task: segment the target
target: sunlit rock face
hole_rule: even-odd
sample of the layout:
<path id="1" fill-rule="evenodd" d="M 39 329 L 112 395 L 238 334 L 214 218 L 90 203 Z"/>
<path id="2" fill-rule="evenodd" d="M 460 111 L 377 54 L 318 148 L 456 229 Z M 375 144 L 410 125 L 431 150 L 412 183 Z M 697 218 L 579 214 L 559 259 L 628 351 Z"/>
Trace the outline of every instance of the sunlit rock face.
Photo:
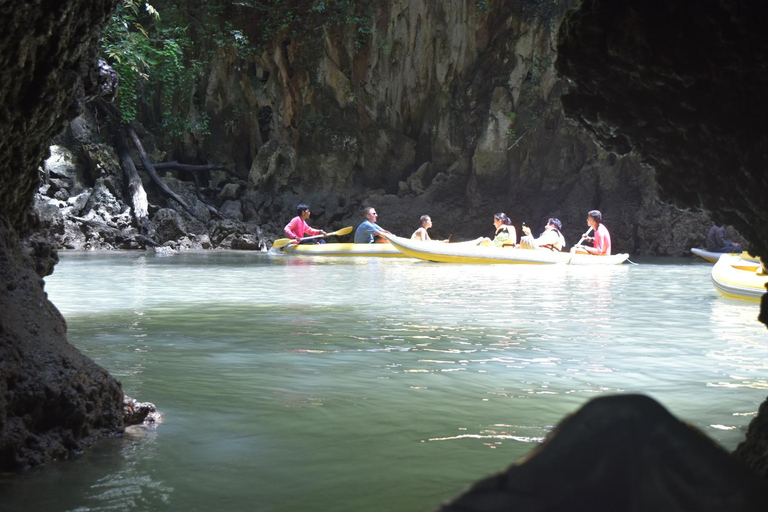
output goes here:
<path id="1" fill-rule="evenodd" d="M 305 3 L 296 7 L 307 27 L 325 27 L 314 32 L 286 30 L 263 44 L 262 52 L 244 57 L 223 52 L 209 65 L 199 107 L 211 118 L 211 135 L 202 141 L 189 141 L 176 159 L 195 157 L 226 165 L 248 183 L 239 210 L 244 220 L 258 222 L 265 232 L 279 235 L 299 202 L 311 203 L 314 225 L 339 228 L 361 222 L 360 207 L 372 205 L 380 210 L 382 226 L 406 237 L 418 227 L 419 216 L 430 213 L 435 223 L 434 236 L 461 239 L 493 234 L 492 215 L 503 210 L 518 227 L 523 220 L 538 233 L 551 215 L 562 220 L 567 241 L 574 244 L 586 229 L 586 211 L 601 209 L 617 250 L 631 253 L 681 256 L 702 242 L 711 221 L 703 212 L 682 212 L 657 200 L 651 171 L 641 166 L 634 154 L 618 157 L 602 150 L 584 132 L 563 117 L 559 98 L 565 86 L 554 70 L 557 29 L 565 12 L 576 0 L 480 2 L 460 0 L 397 0 L 375 3 L 361 15 L 371 35 L 361 38 L 356 24 L 338 24 Z M 263 34 L 264 14 L 243 1 L 228 8 L 227 17 L 252 40 Z"/>
<path id="2" fill-rule="evenodd" d="M 95 68 L 95 44 L 100 30 L 114 8 L 116 0 L 45 1 L 31 2 L 12 0 L 0 4 L 0 185 L 0 471 L 29 467 L 78 452 L 95 439 L 122 431 L 122 390 L 118 382 L 66 341 L 66 322 L 44 294 L 42 276 L 50 274 L 57 259 L 55 249 L 44 240 L 31 238 L 36 223 L 29 214 L 34 194 L 39 182 L 37 170 L 46 156 L 51 137 L 79 112 L 82 99 L 98 89 Z"/>
<path id="3" fill-rule="evenodd" d="M 768 80 L 768 40 L 765 36 L 768 9 L 751 2 L 738 0 L 697 2 L 695 8 L 683 1 L 590 0 L 568 15 L 560 28 L 557 71 L 572 82 L 574 88 L 562 98 L 565 113 L 592 134 L 600 144 L 619 155 L 634 150 L 654 168 L 661 197 L 688 208 L 705 208 L 721 223 L 732 225 L 749 241 L 751 252 L 768 257 L 768 224 L 765 220 L 768 209 L 768 141 L 766 95 Z"/>

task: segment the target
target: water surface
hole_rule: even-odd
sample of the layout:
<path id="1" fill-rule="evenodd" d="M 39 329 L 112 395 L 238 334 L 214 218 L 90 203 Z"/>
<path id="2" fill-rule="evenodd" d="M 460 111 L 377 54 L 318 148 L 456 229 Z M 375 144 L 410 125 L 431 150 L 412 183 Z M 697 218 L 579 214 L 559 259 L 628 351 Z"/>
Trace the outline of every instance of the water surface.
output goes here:
<path id="1" fill-rule="evenodd" d="M 746 426 L 766 395 L 768 358 L 766 328 L 757 322 L 758 304 L 720 298 L 709 280 L 710 265 L 681 260 L 654 260 L 611 268 L 434 264 L 415 260 L 312 258 L 239 252 L 207 252 L 162 257 L 140 253 L 63 254 L 54 274 L 46 279 L 46 291 L 68 320 L 70 341 L 117 377 L 128 396 L 157 404 L 164 421 L 154 429 L 132 428 L 120 439 L 107 440 L 74 461 L 57 463 L 18 477 L 0 479 L 3 510 L 109 510 L 428 511 L 478 479 L 508 466 L 539 443 L 559 420 L 598 394 L 644 392 L 730 450 L 743 439 Z"/>

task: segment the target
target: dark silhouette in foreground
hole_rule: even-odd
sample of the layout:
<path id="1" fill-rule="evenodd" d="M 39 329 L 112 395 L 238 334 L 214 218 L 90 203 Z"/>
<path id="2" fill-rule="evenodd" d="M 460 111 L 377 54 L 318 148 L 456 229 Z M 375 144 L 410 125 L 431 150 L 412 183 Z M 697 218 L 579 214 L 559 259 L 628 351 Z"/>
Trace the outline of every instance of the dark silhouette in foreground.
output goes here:
<path id="1" fill-rule="evenodd" d="M 616 395 L 594 399 L 560 423 L 547 440 L 522 460 L 501 473 L 477 482 L 464 494 L 439 508 L 439 512 L 564 511 L 663 511 L 732 512 L 768 510 L 768 491 L 765 485 L 752 471 L 697 429 L 678 420 L 653 399 L 640 395 Z"/>

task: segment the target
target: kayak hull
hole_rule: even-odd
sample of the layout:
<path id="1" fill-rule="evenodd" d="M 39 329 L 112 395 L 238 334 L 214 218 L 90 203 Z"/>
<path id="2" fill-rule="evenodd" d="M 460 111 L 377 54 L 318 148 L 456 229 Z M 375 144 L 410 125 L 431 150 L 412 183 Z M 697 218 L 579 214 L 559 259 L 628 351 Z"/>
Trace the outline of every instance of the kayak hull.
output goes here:
<path id="1" fill-rule="evenodd" d="M 768 274 L 759 274 L 760 264 L 753 261 L 745 260 L 738 256 L 730 254 L 726 254 L 720 257 L 712 270 L 711 277 L 715 287 L 724 297 L 746 300 L 759 301 L 766 292 L 766 285 L 768 281 Z"/>
<path id="2" fill-rule="evenodd" d="M 691 253 L 707 261 L 712 263 L 716 263 L 720 258 L 724 254 L 728 253 L 721 253 L 711 252 L 704 249 L 696 248 L 691 248 Z"/>
<path id="3" fill-rule="evenodd" d="M 391 235 L 385 235 L 392 245 L 407 256 L 429 261 L 452 263 L 487 264 L 529 264 L 536 265 L 559 264 L 592 265 L 619 265 L 628 259 L 628 254 L 620 254 L 609 256 L 599 256 L 583 254 L 571 254 L 567 252 L 556 252 L 545 250 L 535 250 L 481 246 L 475 242 L 455 243 L 457 244 L 420 242 Z"/>
<path id="4" fill-rule="evenodd" d="M 691 248 L 691 253 L 703 259 L 712 263 L 716 263 L 724 254 L 728 254 L 732 256 L 738 256 L 745 260 L 756 261 L 758 260 L 756 258 L 745 251 L 741 252 L 731 253 L 721 253 L 708 251 L 704 249 L 696 248 Z"/>
<path id="5" fill-rule="evenodd" d="M 291 245 L 284 248 L 284 251 L 289 254 L 312 256 L 335 256 L 358 257 L 378 257 L 403 258 L 408 257 L 390 244 L 366 244 L 344 243 L 327 243 L 325 244 L 307 244 Z"/>

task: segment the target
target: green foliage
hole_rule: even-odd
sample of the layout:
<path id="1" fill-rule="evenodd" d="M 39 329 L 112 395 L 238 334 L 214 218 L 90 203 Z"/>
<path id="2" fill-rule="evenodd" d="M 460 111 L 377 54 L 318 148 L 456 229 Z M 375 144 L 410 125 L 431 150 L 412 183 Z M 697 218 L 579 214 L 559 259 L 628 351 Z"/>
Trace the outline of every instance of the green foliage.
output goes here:
<path id="1" fill-rule="evenodd" d="M 515 120 L 517 116 L 516 112 L 512 111 L 511 111 L 509 112 L 508 112 L 507 116 L 510 121 L 510 127 L 507 131 L 507 138 L 512 139 L 516 138 L 516 132 L 512 127 L 514 124 Z"/>
<path id="2" fill-rule="evenodd" d="M 148 71 L 150 67 L 152 49 L 148 35 L 140 20 L 141 15 L 138 2 L 131 0 L 125 0 L 117 9 L 110 23 L 105 29 L 101 43 L 103 55 L 116 71 L 120 79 L 118 94 L 118 104 L 124 122 L 131 122 L 137 115 L 138 90 L 139 84 L 148 79 Z M 156 11 L 147 9 L 147 13 L 157 17 Z"/>
<path id="3" fill-rule="evenodd" d="M 380 35 L 379 38 L 380 42 L 378 48 L 379 52 L 380 52 L 384 55 L 389 55 L 391 51 L 392 43 L 390 39 L 386 37 Z"/>
<path id="4" fill-rule="evenodd" d="M 357 52 L 369 43 L 373 34 L 373 0 L 193 0 L 178 2 L 170 0 L 151 0 L 158 10 L 146 0 L 122 0 L 104 33 L 101 42 L 102 55 L 113 67 L 120 77 L 118 104 L 123 122 L 130 122 L 140 116 L 159 135 L 178 137 L 191 132 L 203 135 L 209 132 L 209 120 L 198 103 L 202 95 L 198 92 L 204 83 L 204 74 L 211 62 L 225 54 L 236 70 L 246 72 L 265 46 L 286 41 L 296 42 L 299 51 L 296 56 L 309 71 L 316 68 L 311 64 L 322 56 L 322 32 L 327 31 L 342 31 L 350 40 Z M 377 49 L 385 54 L 390 51 L 390 41 L 383 38 Z M 190 111 L 200 113 L 190 117 Z"/>
<path id="5" fill-rule="evenodd" d="M 148 2 L 140 0 L 124 0 L 118 7 L 103 34 L 101 45 L 103 57 L 111 64 L 120 78 L 118 93 L 118 104 L 123 122 L 128 123 L 134 120 L 143 109 L 157 122 L 156 130 L 172 137 L 180 137 L 186 133 L 208 134 L 210 120 L 204 112 L 190 118 L 187 114 L 195 102 L 195 92 L 205 67 L 212 54 L 202 54 L 203 60 L 194 57 L 197 53 L 190 23 L 180 23 L 185 13 L 173 5 L 163 12 L 164 18 Z M 209 30 L 205 35 L 219 47 L 226 46 L 233 47 L 238 54 L 251 50 L 251 45 L 240 31 L 234 30 L 230 24 L 220 25 L 207 18 L 195 29 L 204 33 Z M 207 11 L 214 15 L 218 12 L 214 5 Z"/>

